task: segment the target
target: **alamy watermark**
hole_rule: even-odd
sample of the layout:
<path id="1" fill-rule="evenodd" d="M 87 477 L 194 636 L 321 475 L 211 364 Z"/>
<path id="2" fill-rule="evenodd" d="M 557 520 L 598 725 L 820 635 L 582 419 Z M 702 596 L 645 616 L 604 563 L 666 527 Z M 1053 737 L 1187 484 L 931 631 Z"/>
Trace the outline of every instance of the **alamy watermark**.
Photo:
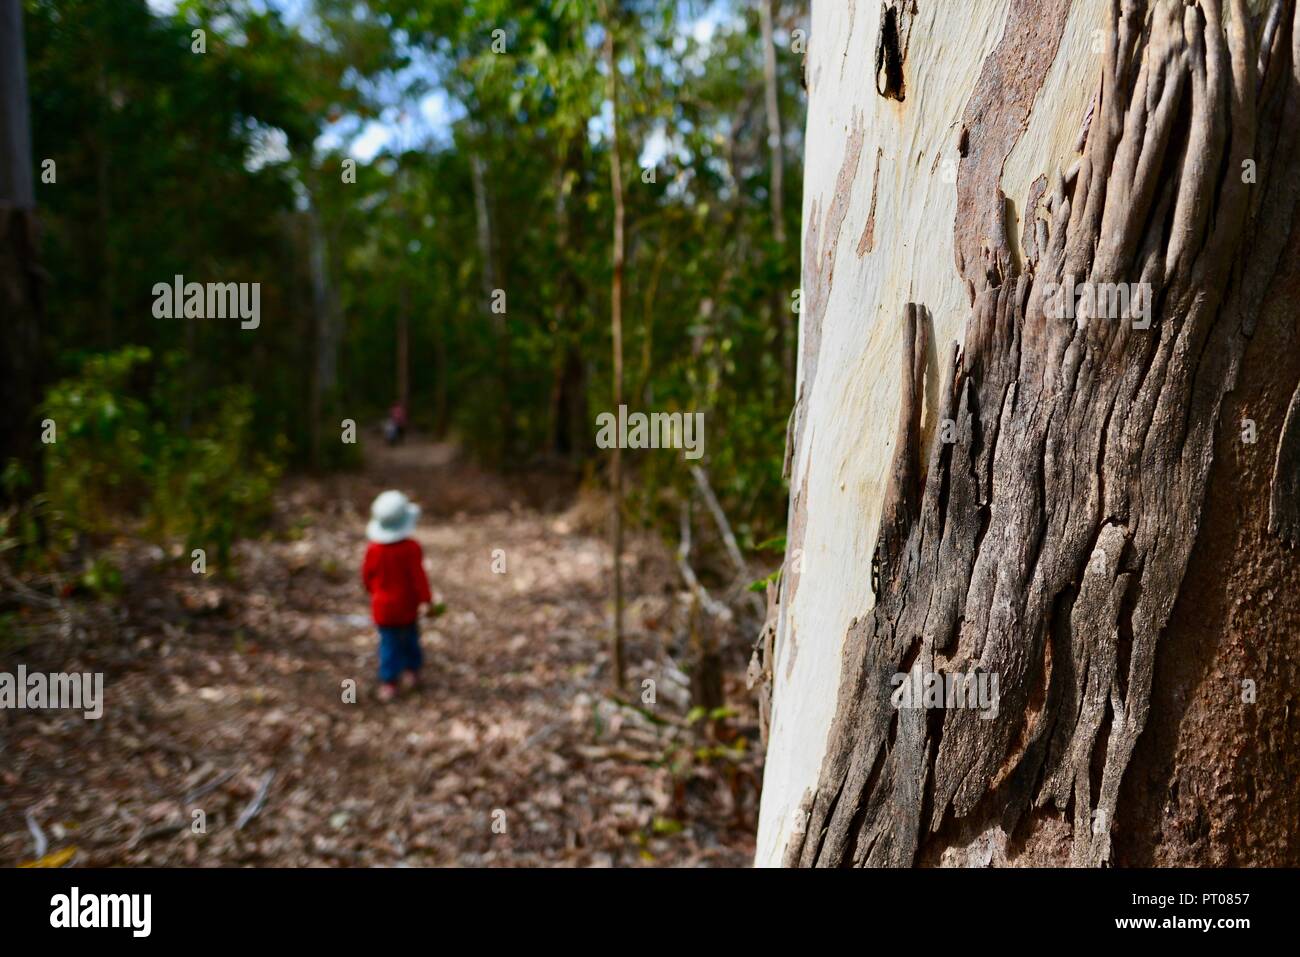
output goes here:
<path id="1" fill-rule="evenodd" d="M 0 671 L 0 710 L 8 709 L 23 710 L 65 709 L 82 710 L 85 720 L 98 720 L 103 715 L 103 673 L 28 673 L 25 665 L 19 665 L 16 674 Z"/>
<path id="2" fill-rule="evenodd" d="M 1096 283 L 1090 282 L 1076 283 L 1074 276 L 1067 274 L 1064 283 L 1048 283 L 1044 289 L 1043 303 L 1046 316 L 1053 319 L 1130 319 L 1134 329 L 1145 330 L 1151 328 L 1153 295 L 1151 283 Z"/>
<path id="3" fill-rule="evenodd" d="M 129 928 L 135 938 L 149 937 L 151 932 L 151 894 L 132 893 L 128 894 L 83 893 L 74 885 L 67 894 L 57 894 L 51 897 L 50 926 L 54 928 Z"/>
<path id="4" fill-rule="evenodd" d="M 239 318 L 241 329 L 256 329 L 260 324 L 260 283 L 244 283 L 236 282 L 216 283 L 185 282 L 182 275 L 176 274 L 172 283 L 159 282 L 154 285 L 152 291 L 154 296 L 153 315 L 157 318 L 205 318 L 209 319 Z"/>
<path id="5" fill-rule="evenodd" d="M 599 448 L 652 449 L 670 448 L 685 449 L 685 459 L 696 460 L 704 455 L 704 413 L 628 413 L 626 405 L 619 405 L 617 417 L 613 412 L 600 413 L 596 418 L 598 430 L 596 441 Z"/>
<path id="6" fill-rule="evenodd" d="M 999 710 L 999 675 L 993 672 L 947 673 L 925 673 L 915 670 L 909 673 L 897 672 L 891 679 L 891 705 L 896 709 L 951 709 L 966 708 L 979 710 L 981 719 L 988 720 L 997 717 Z"/>

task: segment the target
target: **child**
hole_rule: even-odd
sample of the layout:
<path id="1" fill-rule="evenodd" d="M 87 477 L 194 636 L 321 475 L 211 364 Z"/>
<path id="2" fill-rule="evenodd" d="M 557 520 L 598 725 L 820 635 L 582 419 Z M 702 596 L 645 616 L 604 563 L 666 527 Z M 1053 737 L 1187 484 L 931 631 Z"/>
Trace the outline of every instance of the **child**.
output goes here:
<path id="1" fill-rule="evenodd" d="M 362 580 L 371 597 L 372 614 L 380 635 L 379 663 L 380 701 L 389 702 L 397 695 L 399 679 L 405 689 L 416 688 L 422 660 L 417 623 L 421 606 L 431 602 L 430 586 L 424 571 L 422 548 L 411 536 L 421 511 L 400 492 L 390 490 L 382 493 L 374 501 L 366 531 L 369 542 L 363 562 Z"/>
<path id="2" fill-rule="evenodd" d="M 386 442 L 390 446 L 394 446 L 402 442 L 405 434 L 407 421 L 405 406 L 399 402 L 391 407 L 388 418 L 385 422 L 384 429 Z"/>

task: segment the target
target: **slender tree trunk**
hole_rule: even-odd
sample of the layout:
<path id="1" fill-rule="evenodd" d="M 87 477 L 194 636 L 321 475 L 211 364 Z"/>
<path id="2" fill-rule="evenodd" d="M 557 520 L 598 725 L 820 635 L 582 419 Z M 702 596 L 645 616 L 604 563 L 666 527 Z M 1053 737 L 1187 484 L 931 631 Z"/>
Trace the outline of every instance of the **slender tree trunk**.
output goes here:
<path id="1" fill-rule="evenodd" d="M 502 452 L 507 454 L 512 446 L 514 430 L 509 397 L 510 370 L 508 328 L 505 315 L 494 308 L 496 291 L 500 288 L 496 271 L 488 190 L 486 180 L 486 165 L 479 154 L 475 153 L 471 155 L 471 171 L 475 202 L 478 247 L 482 264 L 481 277 L 484 308 L 491 324 L 498 353 L 498 370 L 500 405 L 500 430 L 502 438 Z"/>
<path id="2" fill-rule="evenodd" d="M 312 202 L 307 211 L 305 221 L 307 232 L 308 258 L 312 297 L 313 338 L 315 347 L 311 382 L 310 423 L 311 458 L 313 467 L 319 468 L 322 464 L 323 435 L 327 410 L 337 387 L 338 352 L 341 333 L 337 301 L 329 275 L 329 251 L 317 208 Z"/>
<path id="3" fill-rule="evenodd" d="M 409 426 L 410 404 L 410 337 L 411 311 L 409 278 L 403 269 L 400 279 L 396 332 L 396 400 L 406 415 Z M 409 237 L 414 231 L 409 210 L 403 197 L 398 219 L 401 224 L 404 237 Z M 409 187 L 409 177 L 402 176 L 402 196 L 406 197 Z"/>
<path id="4" fill-rule="evenodd" d="M 439 438 L 445 437 L 448 427 L 448 382 L 447 341 L 449 324 L 447 316 L 442 310 L 437 310 L 434 317 L 434 360 L 435 364 L 434 403 L 434 434 Z"/>
<path id="5" fill-rule="evenodd" d="M 13 209 L 29 210 L 35 207 L 30 124 L 21 0 L 0 0 L 0 85 L 0 168 L 0 199 Z"/>
<path id="6" fill-rule="evenodd" d="M 396 364 L 397 400 L 404 410 L 409 410 L 410 394 L 410 304 L 409 282 L 404 277 L 400 285 L 396 337 Z"/>
<path id="7" fill-rule="evenodd" d="M 763 48 L 765 100 L 770 158 L 770 177 L 769 196 L 774 243 L 782 251 L 786 241 L 784 218 L 784 153 L 779 101 L 779 88 L 771 6 L 774 0 L 758 0 Z M 795 332 L 791 310 L 787 306 L 783 289 L 773 292 L 773 311 L 780 328 L 782 363 L 787 387 L 795 378 Z"/>
<path id="8" fill-rule="evenodd" d="M 640 367 L 632 394 L 636 399 L 649 407 L 653 401 L 652 390 L 650 384 L 653 367 L 654 345 L 654 319 L 656 300 L 660 277 L 671 251 L 671 246 L 665 242 L 661 232 L 659 238 L 660 248 L 647 281 L 643 309 L 643 332 L 642 337 Z"/>
<path id="9" fill-rule="evenodd" d="M 944 864 L 1295 864 L 1300 861 L 1300 799 L 1293 789 L 1300 738 L 1293 697 L 1300 669 L 1289 647 L 1300 628 L 1300 328 L 1300 232 L 1293 225 L 1300 185 L 1300 25 L 1293 0 L 972 0 L 913 23 L 917 2 L 813 2 L 800 380 L 791 426 L 789 547 L 778 597 L 772 722 L 757 861 L 822 866 Z M 856 49 L 876 49 L 874 84 L 842 65 Z M 917 68 L 943 55 L 944 71 Z M 897 416 L 879 416 L 882 395 Z"/>
<path id="10" fill-rule="evenodd" d="M 36 484 L 40 482 L 37 410 L 40 400 L 40 356 L 43 313 L 41 273 L 38 262 L 38 226 L 35 208 L 32 153 L 21 6 L 21 0 L 0 0 L 0 310 L 5 328 L 0 357 L 0 470 L 12 457 L 18 460 Z"/>
<path id="11" fill-rule="evenodd" d="M 562 403 L 567 417 L 567 453 L 572 464 L 579 465 L 586 460 L 591 453 L 593 446 L 588 409 L 588 397 L 587 392 L 589 376 L 587 363 L 577 345 L 571 345 L 566 356 Z"/>
<path id="12" fill-rule="evenodd" d="M 109 105 L 112 96 L 107 77 L 104 60 L 104 50 L 96 50 L 96 87 L 98 115 L 94 141 L 97 221 L 99 248 L 99 303 L 102 344 L 102 348 L 111 349 L 117 345 L 117 334 L 114 311 L 116 302 L 115 267 L 115 254 L 111 233 L 113 220 L 110 161 L 110 137 L 107 127 Z"/>
<path id="13" fill-rule="evenodd" d="M 771 8 L 772 0 L 759 0 L 759 7 L 764 56 L 765 102 L 768 132 L 768 144 L 771 157 L 770 188 L 770 199 L 774 238 L 778 245 L 784 245 L 786 237 L 784 223 L 784 168 L 782 128 L 779 105 L 779 90 Z"/>
<path id="14" fill-rule="evenodd" d="M 555 197 L 553 209 L 556 231 L 556 257 L 559 273 L 556 277 L 556 293 L 553 311 L 553 333 L 552 380 L 547 445 L 550 454 L 559 457 L 573 454 L 575 436 L 570 432 L 569 377 L 573 332 L 569 327 L 577 299 L 573 271 L 569 266 L 571 229 L 569 209 L 569 150 L 561 149 L 555 177 Z"/>
<path id="15" fill-rule="evenodd" d="M 624 201 L 619 140 L 619 113 L 617 69 L 613 31 L 614 23 L 609 14 L 607 4 L 603 4 L 606 31 L 604 45 L 604 55 L 607 72 L 608 96 L 611 102 L 610 169 L 614 219 L 612 258 L 613 274 L 611 289 L 611 327 L 613 374 L 613 405 L 616 416 L 623 401 L 623 336 L 622 321 L 623 287 L 625 264 Z M 623 589 L 621 560 L 623 551 L 623 481 L 621 448 L 615 442 L 611 471 L 613 578 L 614 603 L 612 637 L 612 654 L 615 685 L 621 690 L 625 683 L 623 652 Z"/>

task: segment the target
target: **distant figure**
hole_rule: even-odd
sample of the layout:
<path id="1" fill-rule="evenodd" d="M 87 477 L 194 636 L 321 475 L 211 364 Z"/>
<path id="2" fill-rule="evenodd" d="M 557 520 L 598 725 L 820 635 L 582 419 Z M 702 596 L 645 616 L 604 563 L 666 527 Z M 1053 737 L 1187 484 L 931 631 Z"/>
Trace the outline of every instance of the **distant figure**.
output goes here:
<path id="1" fill-rule="evenodd" d="M 403 440 L 407 424 L 406 410 L 403 404 L 399 402 L 394 404 L 390 409 L 384 428 L 386 442 L 390 446 L 395 446 Z"/>
<path id="2" fill-rule="evenodd" d="M 422 548 L 411 536 L 421 511 L 400 491 L 388 490 L 375 498 L 366 532 L 369 543 L 363 560 L 362 581 L 371 598 L 372 615 L 380 635 L 379 658 L 379 700 L 386 703 L 395 699 L 400 684 L 405 691 L 417 687 L 423 659 L 419 643 L 418 621 L 422 605 L 432 603 L 430 587 L 424 570 Z"/>

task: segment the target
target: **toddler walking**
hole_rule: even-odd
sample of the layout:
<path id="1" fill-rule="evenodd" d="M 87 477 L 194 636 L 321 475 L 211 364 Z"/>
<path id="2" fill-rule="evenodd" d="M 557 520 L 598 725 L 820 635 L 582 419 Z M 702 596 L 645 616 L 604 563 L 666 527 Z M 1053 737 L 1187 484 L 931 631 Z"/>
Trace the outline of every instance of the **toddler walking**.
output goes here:
<path id="1" fill-rule="evenodd" d="M 363 584 L 371 597 L 372 616 L 380 635 L 379 659 L 380 701 L 389 702 L 397 695 L 399 683 L 406 689 L 417 687 L 423 658 L 419 643 L 418 620 L 421 606 L 431 602 L 430 587 L 424 570 L 422 549 L 412 536 L 420 511 L 402 492 L 390 490 L 382 493 L 373 502 L 366 534 L 369 541 L 362 567 Z"/>

